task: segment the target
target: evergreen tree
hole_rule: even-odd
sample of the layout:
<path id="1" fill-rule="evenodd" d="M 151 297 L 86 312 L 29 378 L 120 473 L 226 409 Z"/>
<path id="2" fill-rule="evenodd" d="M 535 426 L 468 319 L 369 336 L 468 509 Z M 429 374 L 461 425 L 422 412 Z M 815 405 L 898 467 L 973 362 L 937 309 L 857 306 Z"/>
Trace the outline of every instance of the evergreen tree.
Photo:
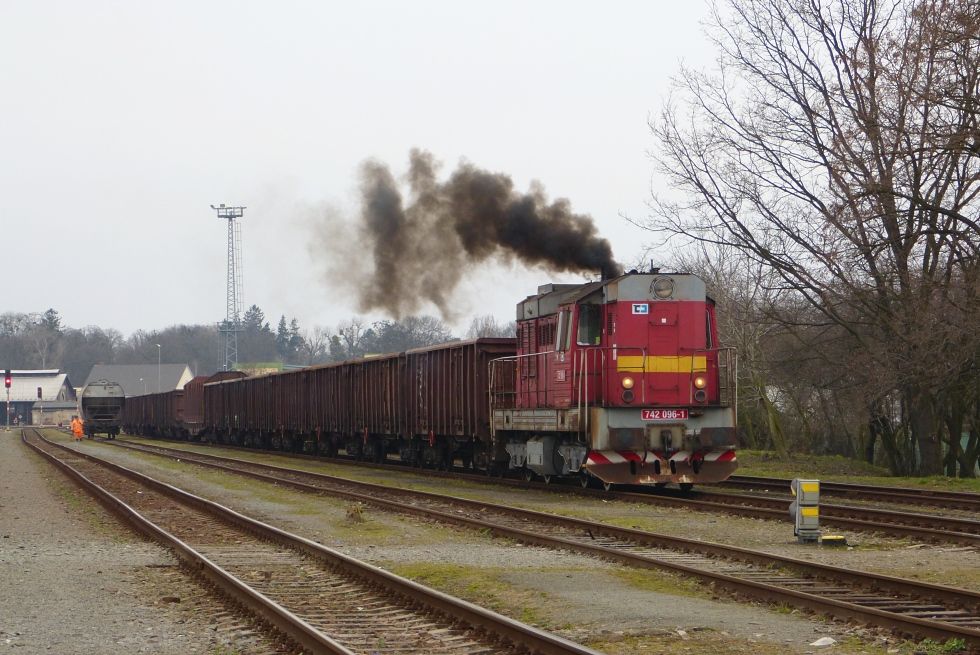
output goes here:
<path id="1" fill-rule="evenodd" d="M 281 315 L 277 328 L 275 338 L 277 351 L 280 358 L 284 361 L 289 360 L 292 354 L 290 339 L 290 332 L 284 315 Z"/>
<path id="2" fill-rule="evenodd" d="M 266 323 L 264 312 L 256 305 L 254 304 L 245 311 L 242 321 L 244 330 L 253 334 L 257 334 L 261 332 L 267 332 L 272 333 L 267 322 Z"/>

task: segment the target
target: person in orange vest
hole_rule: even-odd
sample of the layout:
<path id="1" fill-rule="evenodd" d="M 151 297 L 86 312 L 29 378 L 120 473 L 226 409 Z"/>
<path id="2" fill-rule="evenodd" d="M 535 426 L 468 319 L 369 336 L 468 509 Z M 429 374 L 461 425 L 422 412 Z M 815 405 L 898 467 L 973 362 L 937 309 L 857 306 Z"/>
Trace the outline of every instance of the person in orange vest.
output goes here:
<path id="1" fill-rule="evenodd" d="M 75 441 L 81 441 L 84 435 L 83 424 L 81 420 L 78 416 L 74 416 L 71 422 L 71 430 L 73 437 Z"/>

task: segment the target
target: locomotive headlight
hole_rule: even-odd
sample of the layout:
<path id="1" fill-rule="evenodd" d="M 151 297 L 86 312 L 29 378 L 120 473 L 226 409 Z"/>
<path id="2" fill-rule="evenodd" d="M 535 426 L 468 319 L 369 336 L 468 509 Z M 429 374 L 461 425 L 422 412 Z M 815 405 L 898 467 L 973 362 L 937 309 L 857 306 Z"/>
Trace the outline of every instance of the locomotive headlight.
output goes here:
<path id="1" fill-rule="evenodd" d="M 694 386 L 698 389 L 704 389 L 707 383 L 706 378 L 702 376 L 696 376 L 693 381 Z"/>
<path id="2" fill-rule="evenodd" d="M 667 277 L 659 277 L 652 282 L 651 290 L 656 297 L 660 299 L 666 299 L 672 297 L 674 290 L 674 279 Z"/>
<path id="3" fill-rule="evenodd" d="M 632 377 L 627 376 L 622 379 L 622 387 L 625 389 L 632 389 L 634 385 L 634 381 Z"/>

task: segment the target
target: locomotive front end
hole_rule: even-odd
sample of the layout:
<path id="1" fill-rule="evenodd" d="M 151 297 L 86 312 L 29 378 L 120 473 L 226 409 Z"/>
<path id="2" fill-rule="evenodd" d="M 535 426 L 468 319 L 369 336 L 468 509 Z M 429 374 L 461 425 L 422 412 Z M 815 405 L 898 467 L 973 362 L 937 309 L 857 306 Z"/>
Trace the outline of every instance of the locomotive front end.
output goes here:
<path id="1" fill-rule="evenodd" d="M 497 362 L 494 373 L 499 377 L 513 376 L 515 388 L 509 397 L 492 393 L 494 439 L 507 458 L 506 466 L 546 477 L 580 475 L 585 483 L 593 478 L 607 484 L 678 484 L 682 486 L 723 481 L 735 471 L 736 418 L 735 351 L 718 343 L 714 301 L 707 297 L 705 283 L 692 274 L 653 273 L 631 273 L 612 279 L 580 285 L 545 285 L 518 306 L 518 356 Z"/>
<path id="2" fill-rule="evenodd" d="M 735 398 L 735 350 L 719 346 L 713 302 L 707 297 L 703 280 L 691 274 L 645 274 L 624 276 L 607 285 L 602 308 L 606 346 L 597 364 L 602 367 L 601 391 L 589 411 L 589 452 L 585 466 L 589 472 L 605 482 L 643 484 L 674 482 L 683 486 L 723 481 L 736 470 Z"/>

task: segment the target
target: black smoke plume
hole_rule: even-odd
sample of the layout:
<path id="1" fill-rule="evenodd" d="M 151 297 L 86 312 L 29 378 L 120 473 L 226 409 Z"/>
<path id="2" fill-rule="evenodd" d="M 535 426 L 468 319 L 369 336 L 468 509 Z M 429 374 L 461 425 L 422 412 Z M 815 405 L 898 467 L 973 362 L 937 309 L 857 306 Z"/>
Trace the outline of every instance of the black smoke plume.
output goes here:
<path id="1" fill-rule="evenodd" d="M 362 311 L 381 310 L 396 318 L 417 311 L 426 300 L 437 306 L 445 318 L 450 316 L 450 299 L 459 282 L 479 263 L 492 259 L 515 260 L 554 272 L 576 272 L 615 275 L 621 273 L 607 240 L 599 237 L 591 216 L 573 213 L 567 199 L 548 201 L 542 188 L 535 186 L 527 193 L 516 192 L 510 176 L 481 170 L 464 162 L 444 182 L 437 179 L 439 165 L 430 153 L 413 149 L 406 178 L 408 193 L 406 202 L 391 171 L 383 164 L 371 161 L 362 165 L 360 231 L 363 245 L 373 261 L 373 269 L 356 281 Z"/>

